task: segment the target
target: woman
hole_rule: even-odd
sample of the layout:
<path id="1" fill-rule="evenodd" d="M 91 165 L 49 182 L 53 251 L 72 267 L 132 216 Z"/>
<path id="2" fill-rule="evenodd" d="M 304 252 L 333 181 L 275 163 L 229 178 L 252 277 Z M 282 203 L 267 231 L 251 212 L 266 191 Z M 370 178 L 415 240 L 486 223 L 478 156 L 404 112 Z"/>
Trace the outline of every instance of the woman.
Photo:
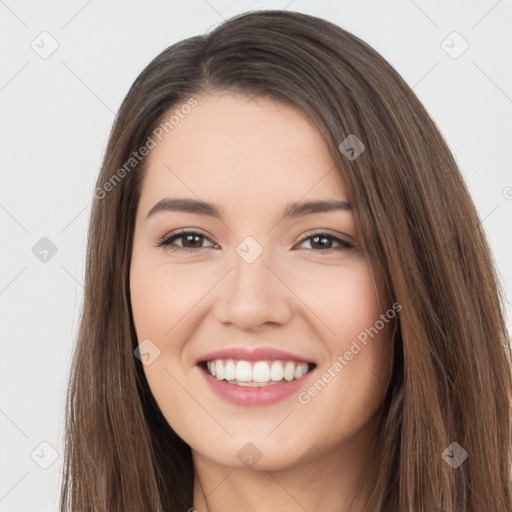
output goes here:
<path id="1" fill-rule="evenodd" d="M 318 510 L 389 512 L 511 511 L 511 415 L 512 389 L 510 343 L 504 322 L 499 283 L 479 218 L 453 158 L 437 128 L 409 87 L 382 57 L 361 40 L 329 22 L 307 15 L 284 11 L 260 11 L 233 17 L 205 36 L 191 37 L 164 50 L 137 78 L 118 112 L 96 188 L 90 227 L 83 313 L 69 389 L 66 432 L 66 456 L 61 511 Z"/>

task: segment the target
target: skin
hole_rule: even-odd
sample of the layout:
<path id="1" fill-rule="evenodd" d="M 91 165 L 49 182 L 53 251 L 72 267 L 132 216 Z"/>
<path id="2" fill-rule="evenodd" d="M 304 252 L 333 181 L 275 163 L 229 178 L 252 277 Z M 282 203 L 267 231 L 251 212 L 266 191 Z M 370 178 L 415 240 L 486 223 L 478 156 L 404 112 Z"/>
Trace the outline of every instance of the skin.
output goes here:
<path id="1" fill-rule="evenodd" d="M 316 362 L 315 377 L 308 379 L 305 390 L 346 352 L 359 334 L 374 324 L 387 309 L 380 304 L 368 262 L 362 250 L 354 215 L 349 211 L 322 212 L 291 219 L 281 219 L 285 206 L 304 200 L 349 200 L 347 189 L 323 138 L 307 116 L 298 110 L 271 100 L 218 92 L 197 98 L 199 104 L 151 150 L 137 211 L 130 276 L 132 310 L 139 343 L 148 337 L 160 350 L 160 355 L 144 369 L 151 390 L 168 423 L 192 448 L 195 472 L 194 509 L 201 511 L 294 511 L 313 510 L 360 511 L 374 483 L 374 454 L 378 407 L 383 399 L 390 368 L 391 324 L 387 324 L 308 404 L 301 404 L 295 393 L 276 404 L 262 406 L 240 406 L 226 402 L 210 389 L 194 361 L 210 351 L 236 346 L 281 348 Z M 161 211 L 147 218 L 149 210 L 164 197 L 184 197 L 212 202 L 224 211 L 223 221 L 193 213 Z M 182 228 L 199 230 L 208 237 L 192 240 L 195 253 L 183 248 L 188 239 L 174 240 L 175 251 L 155 245 L 166 235 Z M 235 250 L 247 236 L 253 236 L 264 252 L 250 265 Z M 236 455 L 250 441 L 261 452 L 261 459 L 250 469 Z M 356 246 L 346 250 L 331 238 L 319 243 L 307 237 L 324 230 Z"/>

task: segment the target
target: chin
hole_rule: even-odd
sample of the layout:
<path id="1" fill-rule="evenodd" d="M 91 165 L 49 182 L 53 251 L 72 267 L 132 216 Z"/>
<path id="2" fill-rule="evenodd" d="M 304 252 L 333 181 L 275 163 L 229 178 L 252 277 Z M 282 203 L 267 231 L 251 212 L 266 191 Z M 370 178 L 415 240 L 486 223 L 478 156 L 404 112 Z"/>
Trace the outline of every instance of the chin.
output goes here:
<path id="1" fill-rule="evenodd" d="M 242 469 L 258 471 L 270 471 L 283 470 L 297 465 L 303 459 L 307 457 L 305 443 L 297 439 L 291 439 L 284 430 L 279 437 L 272 439 L 273 433 L 269 437 L 260 431 L 258 435 L 248 431 L 242 436 L 220 440 L 216 442 L 200 443 L 196 448 L 192 448 L 196 456 L 208 459 L 215 464 L 232 469 Z M 304 439 L 307 439 L 308 433 L 304 432 Z M 270 427 L 266 432 L 271 432 L 273 427 Z"/>

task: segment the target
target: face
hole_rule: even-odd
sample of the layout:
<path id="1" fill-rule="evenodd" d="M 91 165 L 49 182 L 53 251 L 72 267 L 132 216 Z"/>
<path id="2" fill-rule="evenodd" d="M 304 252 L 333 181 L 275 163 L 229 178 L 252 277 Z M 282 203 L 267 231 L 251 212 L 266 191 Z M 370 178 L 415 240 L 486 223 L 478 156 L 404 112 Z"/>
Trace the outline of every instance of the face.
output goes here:
<path id="1" fill-rule="evenodd" d="M 169 424 L 192 448 L 194 455 L 230 468 L 250 467 L 255 460 L 259 469 L 280 469 L 303 463 L 327 453 L 341 452 L 366 433 L 383 398 L 390 358 L 391 322 L 379 302 L 369 264 L 362 250 L 353 213 L 347 208 L 348 194 L 334 160 L 318 129 L 298 110 L 267 99 L 254 99 L 229 93 L 198 97 L 197 104 L 150 152 L 137 212 L 130 276 L 131 303 L 137 336 L 145 355 L 144 370 L 152 393 Z M 334 202 L 337 209 L 297 207 L 312 202 Z M 212 206 L 193 206 L 199 200 Z"/>

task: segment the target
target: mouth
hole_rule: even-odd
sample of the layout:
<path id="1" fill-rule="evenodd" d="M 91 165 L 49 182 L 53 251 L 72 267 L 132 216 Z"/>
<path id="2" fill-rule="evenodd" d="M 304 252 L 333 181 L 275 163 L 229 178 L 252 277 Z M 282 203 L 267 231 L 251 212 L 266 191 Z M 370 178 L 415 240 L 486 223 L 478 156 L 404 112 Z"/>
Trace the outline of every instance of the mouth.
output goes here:
<path id="1" fill-rule="evenodd" d="M 266 387 L 278 384 L 283 384 L 301 379 L 316 368 L 316 363 L 281 359 L 252 361 L 232 359 L 213 359 L 199 362 L 198 365 L 205 373 L 216 380 L 237 386 L 250 387 Z"/>

